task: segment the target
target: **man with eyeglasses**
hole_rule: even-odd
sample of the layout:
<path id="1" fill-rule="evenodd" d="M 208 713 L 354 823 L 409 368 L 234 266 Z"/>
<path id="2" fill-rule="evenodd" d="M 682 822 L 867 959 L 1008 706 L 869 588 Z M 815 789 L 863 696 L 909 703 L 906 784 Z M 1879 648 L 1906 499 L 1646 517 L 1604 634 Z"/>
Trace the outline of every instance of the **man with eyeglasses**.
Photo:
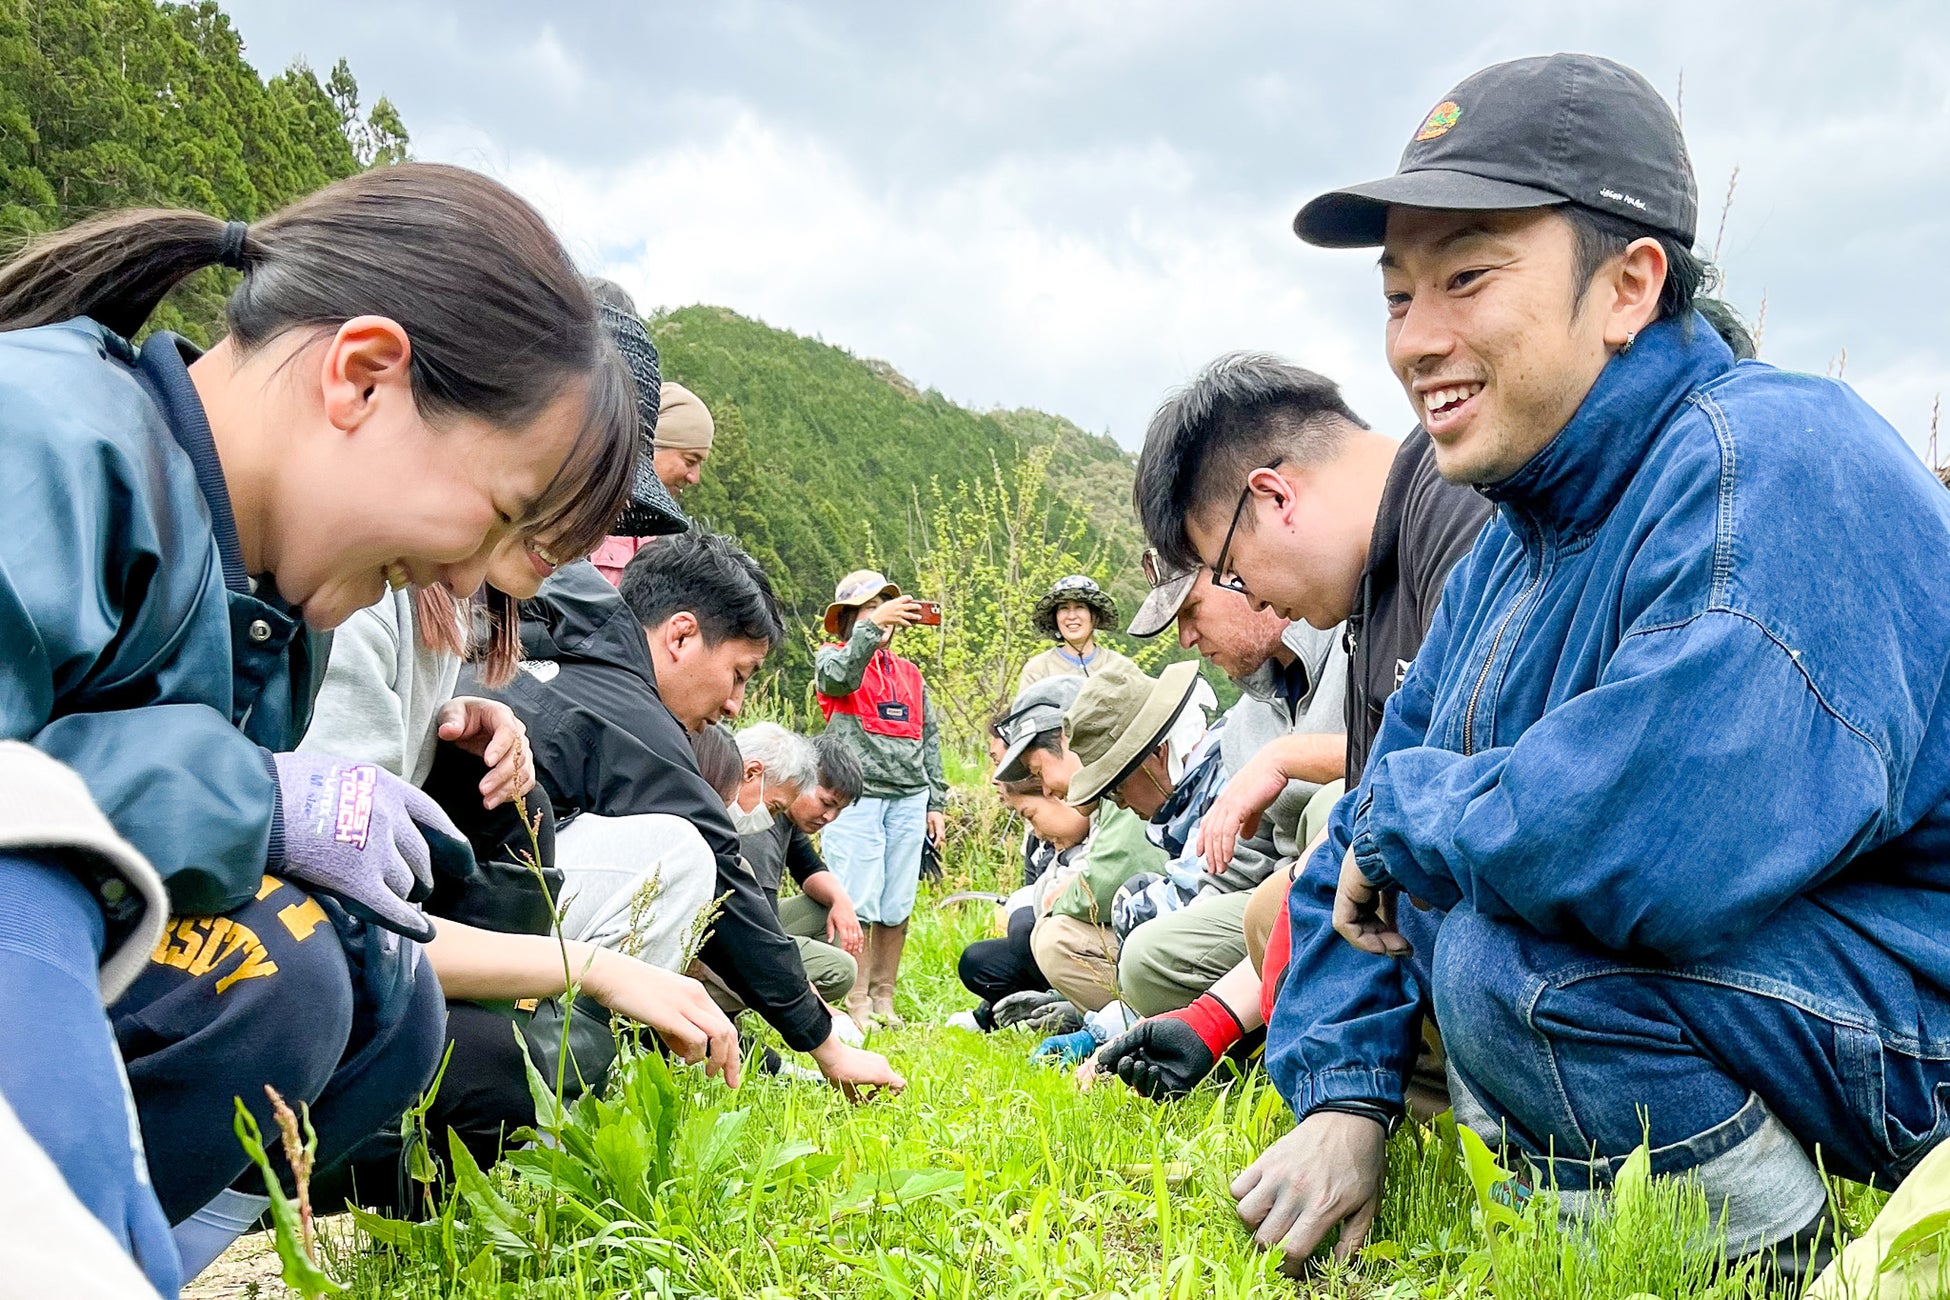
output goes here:
<path id="1" fill-rule="evenodd" d="M 1177 839 L 1186 838 L 1183 855 L 1200 887 L 1185 905 L 1144 922 L 1128 933 L 1118 956 L 1118 976 L 1125 1003 L 1143 1017 L 1183 1010 L 1248 957 L 1242 918 L 1255 888 L 1284 869 L 1310 837 L 1305 814 L 1325 786 L 1337 786 L 1346 762 L 1344 723 L 1348 665 L 1338 627 L 1315 628 L 1203 581 L 1158 587 L 1155 556 L 1146 558 L 1155 588 L 1129 629 L 1133 636 L 1151 637 L 1177 619 L 1181 647 L 1194 649 L 1239 687 L 1242 695 L 1225 717 L 1218 741 L 1222 766 L 1194 788 L 1180 783 L 1152 836 L 1175 851 Z M 1276 748 L 1288 757 L 1285 774 L 1249 827 L 1234 818 L 1232 832 L 1216 850 L 1202 830 L 1218 790 Z"/>
<path id="2" fill-rule="evenodd" d="M 1343 623 L 1349 659 L 1344 719 L 1346 781 L 1357 783 L 1387 701 L 1416 655 L 1451 568 L 1468 550 L 1491 508 L 1482 495 L 1439 478 L 1427 435 L 1418 428 L 1399 443 L 1371 431 L 1346 406 L 1332 380 L 1265 353 L 1234 353 L 1216 359 L 1162 405 L 1149 425 L 1133 495 L 1153 546 L 1142 562 L 1152 590 L 1127 631 L 1135 637 L 1154 637 L 1176 621 L 1180 643 L 1226 667 L 1238 624 L 1247 619 L 1286 621 L 1296 630 Z M 1101 1069 L 1160 1099 L 1183 1095 L 1208 1074 L 1234 1037 L 1258 1028 L 1284 973 L 1284 934 L 1269 965 L 1266 954 L 1301 855 L 1263 879 L 1244 906 L 1239 964 L 1209 988 L 1231 1017 L 1156 1017 L 1109 1044 L 1098 1057 Z M 1201 820 L 1197 844 L 1206 865 L 1223 868 L 1295 781 L 1321 781 L 1319 736 L 1297 732 L 1272 739 L 1235 771 Z M 1253 479 L 1282 493 L 1298 519 L 1273 528 L 1243 523 Z M 1227 521 L 1212 569 L 1201 564 L 1186 527 L 1189 517 Z M 1440 1096 L 1440 1069 L 1424 1070 L 1411 1100 Z M 1214 1023 L 1222 1034 L 1189 1032 L 1193 1023 Z"/>

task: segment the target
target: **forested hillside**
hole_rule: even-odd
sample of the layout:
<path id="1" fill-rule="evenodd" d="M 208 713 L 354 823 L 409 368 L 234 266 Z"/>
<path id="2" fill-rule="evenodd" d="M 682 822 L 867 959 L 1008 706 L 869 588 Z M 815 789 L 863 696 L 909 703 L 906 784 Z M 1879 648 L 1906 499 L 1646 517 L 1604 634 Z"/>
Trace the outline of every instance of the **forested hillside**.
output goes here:
<path id="1" fill-rule="evenodd" d="M 682 498 L 692 516 L 739 537 L 773 576 L 799 633 L 809 634 L 839 575 L 869 562 L 910 586 L 943 546 L 973 547 L 973 539 L 943 537 L 962 525 L 937 523 L 944 510 L 962 520 L 974 513 L 972 494 L 958 513 L 951 505 L 959 493 L 980 494 L 990 536 L 979 540 L 996 567 L 992 580 L 1020 585 L 1014 593 L 978 591 L 975 573 L 961 574 L 955 590 L 922 591 L 949 604 L 999 603 L 1012 607 L 986 616 L 1013 655 L 1039 649 L 1020 609 L 1071 567 L 1092 573 L 1114 590 L 1127 616 L 1143 593 L 1136 560 L 1142 545 L 1129 506 L 1133 458 L 1107 437 L 1088 434 L 1061 417 L 1030 409 L 980 414 L 913 385 L 885 362 L 858 358 L 839 348 L 767 326 L 722 307 L 693 306 L 661 314 L 651 322 L 666 376 L 696 390 L 719 422 L 716 446 L 701 483 Z M 809 674 L 810 644 L 800 635 L 778 660 L 787 695 L 799 701 Z M 999 690 L 1000 676 L 990 671 L 979 690 Z M 1014 503 L 1018 490 L 1035 499 Z"/>
<path id="2" fill-rule="evenodd" d="M 10 242 L 102 209 L 123 206 L 191 206 L 226 218 L 250 220 L 366 165 L 405 158 L 408 133 L 388 100 L 362 112 L 356 79 L 342 58 L 324 83 L 302 62 L 265 81 L 244 58 L 242 41 L 214 0 L 188 5 L 157 4 L 150 0 L 0 0 L 0 236 Z M 154 323 L 206 343 L 221 320 L 223 281 L 215 271 L 203 273 L 181 288 Z"/>

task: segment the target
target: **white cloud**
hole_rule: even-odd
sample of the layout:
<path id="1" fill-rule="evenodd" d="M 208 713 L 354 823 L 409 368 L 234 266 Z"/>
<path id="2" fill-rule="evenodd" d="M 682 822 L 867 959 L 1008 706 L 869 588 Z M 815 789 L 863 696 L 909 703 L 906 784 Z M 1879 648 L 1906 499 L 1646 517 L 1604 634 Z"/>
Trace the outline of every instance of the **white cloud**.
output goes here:
<path id="1" fill-rule="evenodd" d="M 585 263 L 625 285 L 645 307 L 706 300 L 894 362 L 913 379 L 972 405 L 1038 405 L 1134 442 L 1162 392 L 1221 350 L 1270 346 L 1350 381 L 1367 368 L 1380 384 L 1349 384 L 1357 403 L 1378 411 L 1401 396 L 1308 298 L 1286 207 L 1235 207 L 1197 192 L 1191 167 L 1170 148 L 1157 142 L 1089 157 L 1012 155 L 928 189 L 877 187 L 812 135 L 791 133 L 745 113 L 715 140 L 648 154 L 611 168 L 576 167 L 533 153 L 506 159 L 493 168 L 546 212 Z M 1050 209 L 1096 215 L 1096 225 L 1051 220 Z"/>

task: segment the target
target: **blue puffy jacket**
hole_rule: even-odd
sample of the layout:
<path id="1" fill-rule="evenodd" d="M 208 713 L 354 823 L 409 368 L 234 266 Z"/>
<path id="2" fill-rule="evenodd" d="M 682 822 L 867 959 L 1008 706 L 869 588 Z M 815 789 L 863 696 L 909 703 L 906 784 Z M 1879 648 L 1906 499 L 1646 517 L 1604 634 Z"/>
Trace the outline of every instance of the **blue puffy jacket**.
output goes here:
<path id="1" fill-rule="evenodd" d="M 1697 317 L 1654 325 L 1606 368 L 1565 430 L 1513 477 L 1486 490 L 1498 511 L 1450 578 L 1429 636 L 1387 712 L 1362 784 L 1336 807 L 1329 836 L 1290 895 L 1294 954 L 1269 1032 L 1267 1058 L 1275 1083 L 1300 1117 L 1330 1100 L 1400 1106 L 1423 990 L 1414 966 L 1358 952 L 1326 924 L 1341 863 L 1351 843 L 1362 872 L 1434 907 L 1523 922 L 1539 932 L 1653 962 L 1691 963 L 1733 946 L 1787 901 L 1806 894 L 1837 953 L 1877 944 L 1939 991 L 1950 983 L 1950 496 L 1894 431 L 1843 384 L 1734 360 L 1712 330 Z M 1941 998 L 1914 998 L 1917 1019 L 1931 1021 Z M 1919 1036 L 1944 1039 L 1950 1024 L 1919 1023 Z"/>
<path id="2" fill-rule="evenodd" d="M 139 350 L 88 319 L 0 334 L 0 648 L 0 737 L 27 741 L 77 770 L 117 830 L 143 852 L 161 873 L 178 914 L 221 913 L 249 899 L 283 854 L 276 785 L 267 750 L 289 749 L 303 728 L 311 699 L 310 651 L 299 621 L 266 586 L 265 599 L 251 595 L 214 443 L 185 365 L 196 353 L 173 335 L 157 334 Z"/>

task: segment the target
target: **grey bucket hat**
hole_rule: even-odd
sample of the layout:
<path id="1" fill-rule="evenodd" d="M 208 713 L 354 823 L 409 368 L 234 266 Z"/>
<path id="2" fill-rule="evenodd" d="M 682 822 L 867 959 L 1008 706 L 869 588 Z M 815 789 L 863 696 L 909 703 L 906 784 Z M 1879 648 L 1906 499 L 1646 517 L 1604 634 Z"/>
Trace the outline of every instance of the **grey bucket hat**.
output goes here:
<path id="1" fill-rule="evenodd" d="M 598 309 L 602 323 L 628 365 L 636 387 L 638 417 L 638 443 L 635 473 L 629 500 L 612 527 L 613 535 L 646 537 L 688 532 L 692 524 L 655 474 L 653 441 L 660 407 L 661 379 L 658 355 L 641 318 L 599 294 Z"/>

